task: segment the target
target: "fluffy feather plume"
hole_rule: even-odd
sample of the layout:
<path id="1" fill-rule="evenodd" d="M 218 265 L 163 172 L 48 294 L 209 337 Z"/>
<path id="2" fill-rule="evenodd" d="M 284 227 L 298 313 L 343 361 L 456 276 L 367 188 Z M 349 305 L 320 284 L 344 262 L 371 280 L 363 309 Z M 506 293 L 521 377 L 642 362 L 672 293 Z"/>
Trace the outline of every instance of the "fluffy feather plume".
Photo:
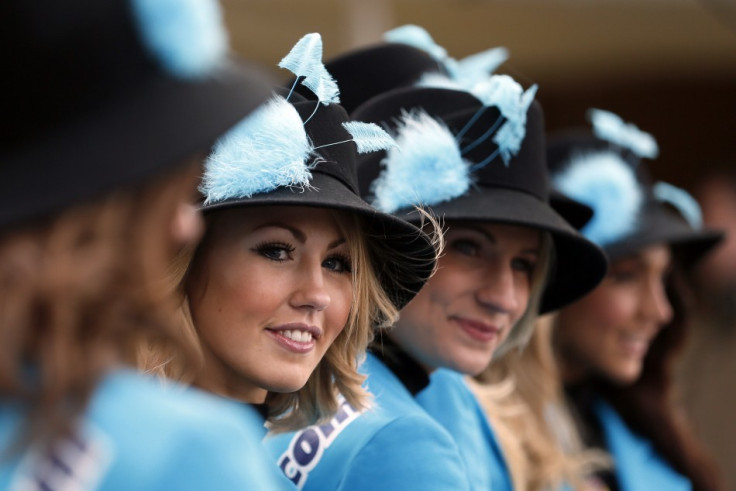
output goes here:
<path id="1" fill-rule="evenodd" d="M 318 32 L 305 35 L 295 44 L 287 55 L 277 65 L 292 72 L 298 78 L 303 76 L 302 84 L 311 90 L 322 104 L 326 105 L 339 102 L 339 90 L 336 82 L 326 69 L 322 63 L 323 45 L 321 36 Z"/>
<path id="2" fill-rule="evenodd" d="M 445 64 L 451 74 L 453 79 L 461 81 L 467 88 L 471 88 L 478 83 L 488 79 L 489 76 L 494 73 L 499 66 L 509 58 L 509 54 L 507 49 L 502 47 L 498 47 L 468 56 L 458 61 L 451 58 L 447 60 Z"/>
<path id="3" fill-rule="evenodd" d="M 384 130 L 374 123 L 368 123 L 356 121 L 343 122 L 342 125 L 351 135 L 356 145 L 358 153 L 366 153 L 389 149 L 397 145 L 393 138 Z"/>
<path id="4" fill-rule="evenodd" d="M 630 150 L 638 156 L 652 159 L 657 157 L 659 149 L 656 141 L 652 135 L 638 129 L 634 124 L 626 123 L 617 115 L 610 112 L 597 109 L 590 109 L 588 112 L 588 117 L 592 124 L 594 133 L 597 137 L 611 142 L 622 147 Z"/>
<path id="5" fill-rule="evenodd" d="M 472 93 L 482 101 L 485 106 L 494 106 L 498 108 L 505 121 L 495 134 L 493 140 L 498 146 L 498 150 L 504 162 L 508 166 L 510 159 L 519 152 L 526 132 L 527 111 L 536 94 L 537 86 L 533 85 L 526 91 L 512 78 L 506 75 L 494 75 L 476 85 Z"/>
<path id="6" fill-rule="evenodd" d="M 426 30 L 418 26 L 409 24 L 395 28 L 384 33 L 384 40 L 391 43 L 398 43 L 410 45 L 426 52 L 435 59 L 439 61 L 444 61 L 447 57 L 447 51 L 441 46 L 437 44 Z"/>
<path id="7" fill-rule="evenodd" d="M 461 91 L 464 90 L 468 90 L 462 84 L 444 74 L 431 72 L 427 72 L 421 76 L 419 80 L 414 84 L 419 87 L 437 88 L 457 90 Z"/>
<path id="8" fill-rule="evenodd" d="M 575 156 L 567 167 L 553 178 L 555 187 L 564 194 L 589 206 L 594 210 L 593 218 L 581 231 L 586 237 L 600 246 L 604 246 L 617 241 L 635 229 L 643 199 L 643 193 L 631 166 L 613 152 L 604 151 Z"/>
<path id="9" fill-rule="evenodd" d="M 207 0 L 132 0 L 133 11 L 138 21 L 139 32 L 144 44 L 156 57 L 163 67 L 176 76 L 184 78 L 198 78 L 206 76 L 218 65 L 223 63 L 227 57 L 228 41 L 219 2 Z"/>
<path id="10" fill-rule="evenodd" d="M 398 146 L 391 148 L 382 163 L 385 168 L 371 186 L 375 198 L 372 204 L 382 211 L 391 213 L 397 210 L 419 204 L 432 205 L 458 197 L 467 191 L 471 183 L 469 163 L 462 158 L 454 136 L 447 127 L 424 112 L 404 113 L 398 127 L 396 141 Z"/>
<path id="11" fill-rule="evenodd" d="M 205 204 L 211 204 L 230 199 L 246 198 L 256 194 L 270 191 L 278 187 L 290 186 L 308 187 L 311 174 L 306 163 L 313 149 L 304 129 L 302 121 L 296 109 L 282 97 L 274 96 L 270 101 L 250 115 L 217 141 L 205 164 L 205 171 L 200 190 L 205 196 Z"/>
<path id="12" fill-rule="evenodd" d="M 690 225 L 694 229 L 699 230 L 702 226 L 702 213 L 698 203 L 689 193 L 682 189 L 665 182 L 656 182 L 653 187 L 653 193 L 656 199 L 670 204 L 675 207 Z"/>

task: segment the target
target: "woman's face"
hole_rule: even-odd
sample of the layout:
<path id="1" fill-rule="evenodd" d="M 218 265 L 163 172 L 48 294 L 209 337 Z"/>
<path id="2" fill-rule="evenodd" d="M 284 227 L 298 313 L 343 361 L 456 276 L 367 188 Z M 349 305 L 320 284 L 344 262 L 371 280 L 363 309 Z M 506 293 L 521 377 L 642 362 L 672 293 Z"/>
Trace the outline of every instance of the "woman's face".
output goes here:
<path id="1" fill-rule="evenodd" d="M 352 276 L 348 245 L 338 224 L 340 214 L 319 208 L 266 206 L 255 208 L 239 208 L 217 212 L 205 244 L 187 282 L 187 288 L 192 316 L 204 350 L 207 389 L 247 402 L 264 402 L 267 391 L 293 392 L 303 387 L 331 344 L 346 325 L 352 302 Z"/>
<path id="2" fill-rule="evenodd" d="M 565 308 L 559 313 L 556 331 L 556 342 L 562 356 L 564 373 L 568 381 L 575 381 L 592 372 L 604 375 L 614 381 L 623 384 L 633 383 L 640 375 L 644 358 L 653 339 L 662 327 L 671 320 L 672 310 L 666 295 L 664 282 L 670 268 L 671 256 L 669 248 L 665 245 L 656 245 L 647 248 L 635 255 L 617 260 L 611 264 L 607 277 L 593 292 L 574 304 Z"/>
<path id="3" fill-rule="evenodd" d="M 438 264 L 438 270 L 416 297 L 401 311 L 399 321 L 390 334 L 408 353 L 429 371 L 442 366 L 467 374 L 477 374 L 488 365 L 494 352 L 526 310 L 530 294 L 532 276 L 541 253 L 541 235 L 539 231 L 518 226 L 482 223 L 459 223 L 450 223 L 446 236 L 446 249 Z"/>

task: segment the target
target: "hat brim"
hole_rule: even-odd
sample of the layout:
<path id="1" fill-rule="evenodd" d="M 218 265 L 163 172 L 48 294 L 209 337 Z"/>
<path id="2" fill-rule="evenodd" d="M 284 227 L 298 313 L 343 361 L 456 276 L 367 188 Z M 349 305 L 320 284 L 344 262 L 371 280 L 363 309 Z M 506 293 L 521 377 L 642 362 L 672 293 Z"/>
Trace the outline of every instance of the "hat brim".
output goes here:
<path id="1" fill-rule="evenodd" d="M 207 79 L 187 82 L 161 76 L 152 77 L 121 96 L 115 97 L 55 131 L 39 136 L 32 143 L 3 156 L 4 166 L 3 179 L 0 183 L 0 227 L 55 211 L 61 207 L 93 198 L 117 188 L 133 184 L 181 165 L 197 154 L 206 155 L 215 140 L 270 96 L 270 85 L 260 72 L 240 64 L 232 63 Z M 34 193 L 34 200 L 18 199 L 23 190 Z"/>
<path id="2" fill-rule="evenodd" d="M 725 234 L 716 230 L 694 230 L 681 218 L 666 210 L 664 206 L 657 204 L 646 209 L 636 232 L 620 241 L 604 247 L 605 252 L 612 261 L 630 255 L 635 254 L 645 248 L 657 244 L 667 244 L 671 246 L 680 264 L 687 270 L 691 267 L 723 240 Z"/>
<path id="3" fill-rule="evenodd" d="M 547 313 L 558 309 L 580 298 L 595 288 L 604 277 L 607 271 L 607 263 L 606 256 L 600 248 L 586 239 L 546 203 L 529 194 L 512 189 L 475 187 L 462 196 L 450 201 L 431 206 L 431 212 L 445 221 L 472 221 L 500 223 L 528 227 L 548 232 L 554 245 L 554 263 L 551 265 L 540 306 L 540 313 Z M 408 211 L 402 214 L 408 220 L 416 220 L 416 212 Z"/>
<path id="4" fill-rule="evenodd" d="M 206 213 L 233 207 L 256 206 L 297 206 L 327 208 L 356 214 L 364 218 L 369 236 L 379 241 L 397 255 L 393 258 L 401 263 L 403 274 L 396 274 L 397 265 L 376 254 L 371 258 L 378 277 L 394 305 L 399 309 L 403 308 L 421 289 L 434 271 L 436 260 L 436 251 L 429 236 L 412 224 L 391 215 L 378 211 L 359 197 L 343 183 L 331 175 L 314 171 L 309 188 L 279 188 L 270 192 L 243 198 L 234 198 L 203 206 L 202 211 Z"/>

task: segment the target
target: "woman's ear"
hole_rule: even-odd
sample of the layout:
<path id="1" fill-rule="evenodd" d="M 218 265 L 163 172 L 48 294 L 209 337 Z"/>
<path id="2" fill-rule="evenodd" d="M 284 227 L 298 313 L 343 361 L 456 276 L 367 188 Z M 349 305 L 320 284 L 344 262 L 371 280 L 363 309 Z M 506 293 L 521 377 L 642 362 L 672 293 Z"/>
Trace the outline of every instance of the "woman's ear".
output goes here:
<path id="1" fill-rule="evenodd" d="M 195 244 L 202 236 L 204 229 L 204 223 L 201 215 L 197 207 L 192 204 L 180 202 L 177 206 L 171 222 L 171 238 L 178 244 L 182 246 Z"/>

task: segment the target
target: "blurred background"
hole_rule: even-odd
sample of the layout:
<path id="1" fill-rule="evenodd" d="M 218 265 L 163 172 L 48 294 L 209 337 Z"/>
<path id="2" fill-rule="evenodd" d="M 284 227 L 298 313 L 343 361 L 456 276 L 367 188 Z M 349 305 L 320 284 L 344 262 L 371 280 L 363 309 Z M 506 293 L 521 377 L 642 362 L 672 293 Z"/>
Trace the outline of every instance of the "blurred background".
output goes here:
<path id="1" fill-rule="evenodd" d="M 496 46 L 506 46 L 512 56 L 498 72 L 512 75 L 526 87 L 537 82 L 548 131 L 585 123 L 584 114 L 589 106 L 610 110 L 655 136 L 660 146 L 660 157 L 650 164 L 654 177 L 687 189 L 702 202 L 706 223 L 736 231 L 736 0 L 223 0 L 231 41 L 237 53 L 271 70 L 276 77 L 286 80 L 288 74 L 277 71 L 276 63 L 304 33 L 321 32 L 327 59 L 354 48 L 378 42 L 386 30 L 409 23 L 424 27 L 455 59 Z M 736 344 L 736 237 L 732 237 L 720 251 L 701 264 L 696 279 L 699 306 L 688 346 L 676 371 L 682 389 L 678 396 L 693 421 L 697 431 L 719 463 L 728 488 L 736 490 Z"/>

